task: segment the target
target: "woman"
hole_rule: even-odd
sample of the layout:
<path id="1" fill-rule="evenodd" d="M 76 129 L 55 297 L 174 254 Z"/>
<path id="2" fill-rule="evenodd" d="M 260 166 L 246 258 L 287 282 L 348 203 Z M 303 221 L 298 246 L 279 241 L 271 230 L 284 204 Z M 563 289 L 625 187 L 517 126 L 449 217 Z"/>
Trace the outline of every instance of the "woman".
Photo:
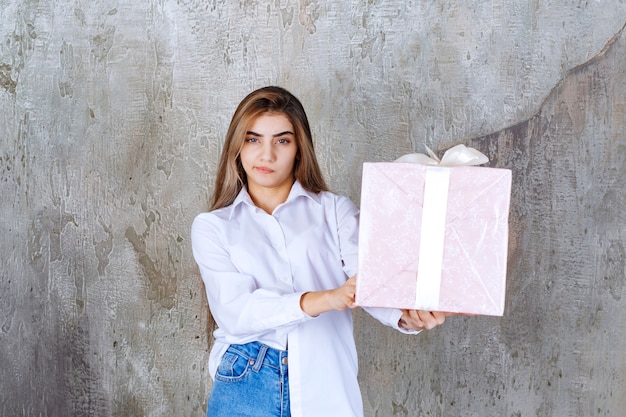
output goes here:
<path id="1" fill-rule="evenodd" d="M 191 228 L 193 253 L 205 284 L 210 310 L 217 324 L 209 362 L 209 371 L 214 380 L 207 411 L 207 416 L 266 416 L 359 417 L 363 415 L 362 404 L 357 378 L 357 357 L 353 335 L 351 310 L 354 301 L 358 229 L 358 210 L 348 198 L 329 192 L 316 159 L 308 120 L 299 100 L 283 88 L 271 86 L 251 92 L 238 106 L 230 124 L 220 162 L 210 212 L 198 215 Z M 440 325 L 445 319 L 444 313 L 387 309 L 367 309 L 378 321 L 406 333 L 414 333 Z"/>

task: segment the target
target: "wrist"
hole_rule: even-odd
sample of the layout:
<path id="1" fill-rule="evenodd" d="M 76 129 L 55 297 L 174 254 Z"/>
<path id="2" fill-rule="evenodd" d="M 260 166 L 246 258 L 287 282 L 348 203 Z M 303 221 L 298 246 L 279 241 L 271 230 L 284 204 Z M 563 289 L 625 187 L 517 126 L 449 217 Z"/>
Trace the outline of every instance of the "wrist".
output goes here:
<path id="1" fill-rule="evenodd" d="M 316 291 L 314 292 L 307 292 L 303 294 L 300 300 L 300 306 L 303 312 L 310 316 L 314 317 L 318 316 L 322 313 L 331 310 L 329 299 L 329 291 Z"/>

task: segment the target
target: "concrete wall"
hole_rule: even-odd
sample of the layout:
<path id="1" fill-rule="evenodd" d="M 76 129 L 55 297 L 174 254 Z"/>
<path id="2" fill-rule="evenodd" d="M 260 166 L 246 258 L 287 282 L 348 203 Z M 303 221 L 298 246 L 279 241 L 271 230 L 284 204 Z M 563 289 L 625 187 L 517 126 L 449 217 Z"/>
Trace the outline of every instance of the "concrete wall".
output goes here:
<path id="1" fill-rule="evenodd" d="M 355 313 L 366 416 L 623 416 L 626 412 L 626 105 L 626 4 L 623 0 L 495 1 L 490 2 L 255 0 L 64 1 L 0 0 L 0 416 L 203 416 L 210 382 L 207 376 L 208 320 L 202 285 L 190 252 L 189 229 L 192 218 L 206 207 L 225 130 L 237 102 L 253 88 L 276 83 L 293 91 L 308 108 L 323 169 L 333 189 L 359 201 L 361 162 L 392 160 L 403 153 L 467 142 L 491 156 L 491 166 L 512 168 L 514 177 L 506 316 L 451 318 L 442 327 L 416 337 L 406 337 L 381 326 L 362 312 Z"/>

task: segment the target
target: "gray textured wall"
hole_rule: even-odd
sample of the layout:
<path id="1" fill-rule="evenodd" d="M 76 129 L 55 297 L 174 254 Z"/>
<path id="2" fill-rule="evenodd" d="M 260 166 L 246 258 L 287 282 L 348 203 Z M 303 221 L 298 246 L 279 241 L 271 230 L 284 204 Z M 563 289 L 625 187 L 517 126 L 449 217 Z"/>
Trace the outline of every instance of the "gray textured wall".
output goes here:
<path id="1" fill-rule="evenodd" d="M 191 256 L 188 233 L 192 218 L 206 207 L 226 126 L 237 102 L 252 89 L 267 84 L 282 84 L 299 96 L 309 111 L 323 169 L 333 189 L 359 200 L 361 162 L 392 160 L 404 153 L 466 142 L 489 154 L 493 165 L 514 170 L 507 304 L 504 317 L 450 318 L 443 327 L 417 337 L 406 337 L 381 326 L 360 311 L 355 313 L 366 416 L 622 416 L 626 414 L 626 35 L 626 4 L 623 0 L 589 1 L 337 1 L 294 0 L 258 1 L 68 1 L 0 0 L 0 416 L 202 416 L 210 383 L 207 374 L 207 311 L 201 282 Z"/>

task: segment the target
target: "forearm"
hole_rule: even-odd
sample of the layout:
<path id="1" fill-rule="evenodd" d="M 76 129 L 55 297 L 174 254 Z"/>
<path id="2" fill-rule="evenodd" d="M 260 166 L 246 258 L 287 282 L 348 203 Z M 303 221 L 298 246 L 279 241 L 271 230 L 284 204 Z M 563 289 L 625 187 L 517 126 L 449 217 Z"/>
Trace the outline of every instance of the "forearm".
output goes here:
<path id="1" fill-rule="evenodd" d="M 296 293 L 280 295 L 267 290 L 258 290 L 251 293 L 244 293 L 234 298 L 208 291 L 207 298 L 213 315 L 219 327 L 231 335 L 240 337 L 262 333 L 280 328 L 292 326 L 311 318 L 301 310 L 299 302 L 301 295 Z"/>
<path id="2" fill-rule="evenodd" d="M 330 300 L 329 289 L 324 291 L 308 292 L 303 294 L 300 300 L 300 305 L 302 310 L 308 315 L 314 317 L 319 315 L 325 312 L 333 310 Z"/>
<path id="3" fill-rule="evenodd" d="M 351 277 L 343 285 L 335 289 L 316 291 L 304 293 L 300 299 L 300 306 L 303 312 L 310 316 L 314 317 L 328 311 L 335 310 L 342 311 L 348 308 L 354 308 L 355 277 Z"/>

